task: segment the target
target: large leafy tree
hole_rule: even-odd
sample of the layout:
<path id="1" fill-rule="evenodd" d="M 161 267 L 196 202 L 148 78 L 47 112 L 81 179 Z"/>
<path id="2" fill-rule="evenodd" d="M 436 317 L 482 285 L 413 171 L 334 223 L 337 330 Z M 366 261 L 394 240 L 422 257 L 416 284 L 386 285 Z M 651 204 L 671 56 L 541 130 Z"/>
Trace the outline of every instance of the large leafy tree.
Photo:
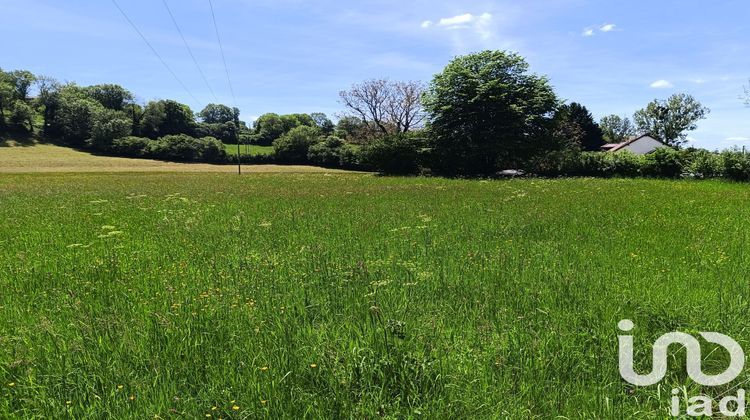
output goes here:
<path id="1" fill-rule="evenodd" d="M 235 108 L 231 108 L 225 105 L 217 104 L 208 104 L 202 111 L 198 113 L 198 115 L 204 123 L 211 124 L 221 124 L 235 121 L 239 116 L 239 109 Z"/>
<path id="2" fill-rule="evenodd" d="M 517 54 L 500 51 L 485 51 L 480 53 L 459 57 L 450 62 L 443 72 L 435 76 L 425 97 L 425 107 L 429 115 L 430 128 L 434 137 L 433 151 L 435 171 L 451 174 L 492 174 L 501 168 L 522 164 L 524 160 L 544 146 L 553 122 L 553 115 L 559 103 L 546 77 L 530 74 L 527 62 Z"/>
<path id="3" fill-rule="evenodd" d="M 279 115 L 274 113 L 269 113 L 259 116 L 254 123 L 254 128 L 256 135 L 257 143 L 264 145 L 270 145 L 277 139 L 283 135 L 285 131 L 284 127 L 284 123 Z"/>
<path id="4" fill-rule="evenodd" d="M 132 104 L 134 100 L 133 94 L 129 91 L 121 86 L 114 84 L 101 84 L 84 88 L 91 98 L 99 102 L 106 108 L 111 110 L 120 111 L 125 109 L 127 105 Z"/>
<path id="5" fill-rule="evenodd" d="M 193 112 L 187 105 L 171 100 L 162 100 L 160 101 L 152 101 L 147 105 L 141 118 L 141 133 L 146 136 L 154 139 L 163 136 L 180 134 L 193 135 L 195 128 L 195 122 Z"/>
<path id="6" fill-rule="evenodd" d="M 319 113 L 314 113 L 310 114 L 311 119 L 312 118 L 316 125 L 320 130 L 323 135 L 328 135 L 332 134 L 335 129 L 335 125 L 328 117 L 325 113 Z"/>
<path id="7" fill-rule="evenodd" d="M 698 121 L 706 118 L 710 111 L 692 96 L 687 94 L 674 94 L 666 100 L 654 100 L 643 109 L 636 112 L 634 118 L 638 131 L 656 136 L 667 144 L 674 147 L 680 147 L 687 142 L 687 133 L 696 129 Z"/>
<path id="8" fill-rule="evenodd" d="M 15 90 L 15 94 L 14 99 L 21 100 L 26 100 L 28 97 L 31 85 L 35 82 L 35 76 L 31 72 L 24 70 L 17 70 L 9 73 L 11 80 Z"/>
<path id="9" fill-rule="evenodd" d="M 16 100 L 11 107 L 10 119 L 13 124 L 26 130 L 33 133 L 34 127 L 33 123 L 34 119 L 34 110 L 24 101 L 20 100 Z"/>
<path id="10" fill-rule="evenodd" d="M 44 125 L 43 130 L 45 135 L 56 134 L 49 131 L 53 125 L 56 113 L 60 106 L 60 92 L 62 85 L 56 80 L 50 77 L 42 76 L 38 76 L 36 79 L 36 85 L 39 93 L 35 105 L 43 110 Z"/>
<path id="11" fill-rule="evenodd" d="M 53 121 L 49 130 L 58 135 L 66 142 L 74 146 L 83 146 L 87 140 L 91 137 L 91 132 L 95 121 L 95 117 L 104 107 L 98 102 L 92 99 L 87 93 L 84 88 L 71 84 L 62 86 L 58 94 L 59 107 L 55 113 Z"/>
<path id="12" fill-rule="evenodd" d="M 558 110 L 556 116 L 558 127 L 558 133 L 563 136 L 565 142 L 583 151 L 598 151 L 604 143 L 602 131 L 587 108 L 579 103 L 574 102 L 570 104 L 562 105 Z"/>
<path id="13" fill-rule="evenodd" d="M 603 133 L 604 141 L 608 143 L 620 143 L 626 140 L 636 134 L 636 128 L 628 117 L 621 117 L 617 115 L 608 115 L 600 119 L 599 125 Z"/>

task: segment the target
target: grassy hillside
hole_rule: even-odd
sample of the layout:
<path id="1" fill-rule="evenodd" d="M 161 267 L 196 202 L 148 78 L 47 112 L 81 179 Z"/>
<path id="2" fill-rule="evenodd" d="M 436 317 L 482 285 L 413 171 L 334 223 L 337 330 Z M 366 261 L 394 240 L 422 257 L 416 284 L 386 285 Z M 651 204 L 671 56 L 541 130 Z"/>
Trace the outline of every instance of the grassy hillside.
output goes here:
<path id="1" fill-rule="evenodd" d="M 69 148 L 46 144 L 37 144 L 32 141 L 18 142 L 7 140 L 0 144 L 0 173 L 53 172 L 208 172 L 233 173 L 237 170 L 236 166 L 228 165 L 194 164 L 186 164 L 143 159 L 139 159 L 99 156 Z M 340 172 L 335 170 L 304 166 L 255 165 L 245 166 L 243 170 L 249 173 L 280 172 L 303 173 L 323 172 L 327 173 Z"/>
<path id="2" fill-rule="evenodd" d="M 263 146 L 244 144 L 240 146 L 240 153 L 244 155 L 268 155 L 272 154 L 274 150 L 272 146 Z M 224 144 L 226 152 L 230 155 L 237 155 L 237 144 Z"/>
<path id="3" fill-rule="evenodd" d="M 492 182 L 381 178 L 365 175 L 265 175 L 233 177 L 220 174 L 84 175 L 36 175 L 0 176 L 0 367 L 0 417 L 227 418 L 506 417 L 629 418 L 666 416 L 672 387 L 687 386 L 687 391 L 719 394 L 724 388 L 696 390 L 679 365 L 673 365 L 662 387 L 632 388 L 620 379 L 617 367 L 617 321 L 628 317 L 636 322 L 637 367 L 650 367 L 650 342 L 668 331 L 721 331 L 750 349 L 747 226 L 749 191 L 744 185 L 636 180 L 582 180 Z M 705 353 L 705 366 L 724 367 L 723 353 Z"/>

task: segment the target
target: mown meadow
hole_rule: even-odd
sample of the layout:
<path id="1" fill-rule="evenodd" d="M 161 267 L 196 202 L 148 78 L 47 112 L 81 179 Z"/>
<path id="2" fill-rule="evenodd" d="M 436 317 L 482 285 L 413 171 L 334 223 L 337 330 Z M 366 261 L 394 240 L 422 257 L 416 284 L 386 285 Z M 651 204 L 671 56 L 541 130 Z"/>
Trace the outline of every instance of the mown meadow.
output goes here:
<path id="1" fill-rule="evenodd" d="M 542 417 L 593 418 L 666 417 L 672 388 L 686 386 L 685 393 L 717 395 L 730 389 L 698 389 L 685 374 L 680 351 L 673 348 L 672 367 L 662 387 L 634 388 L 620 378 L 617 365 L 617 322 L 634 319 L 638 369 L 648 371 L 654 338 L 673 330 L 723 332 L 750 350 L 748 224 L 750 192 L 746 185 L 717 182 L 590 179 L 486 181 L 378 177 L 358 174 L 256 174 L 242 177 L 223 174 L 32 174 L 0 176 L 0 418 L 376 418 L 527 418 Z M 721 371 L 727 357 L 722 352 L 704 352 L 704 367 Z M 744 373 L 733 386 L 749 379 Z"/>

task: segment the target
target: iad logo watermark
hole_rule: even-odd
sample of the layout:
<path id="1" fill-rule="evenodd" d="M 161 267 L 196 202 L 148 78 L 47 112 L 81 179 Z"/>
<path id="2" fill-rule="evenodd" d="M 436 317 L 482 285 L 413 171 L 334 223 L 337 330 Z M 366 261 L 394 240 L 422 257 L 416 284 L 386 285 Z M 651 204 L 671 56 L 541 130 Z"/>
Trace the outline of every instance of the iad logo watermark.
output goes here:
<path id="1" fill-rule="evenodd" d="M 745 354 L 740 345 L 731 337 L 715 332 L 701 332 L 700 336 L 708 342 L 717 344 L 726 349 L 730 356 L 730 366 L 722 373 L 715 375 L 704 375 L 701 364 L 701 344 L 694 336 L 680 332 L 672 332 L 663 335 L 654 343 L 652 353 L 652 371 L 644 375 L 636 373 L 633 366 L 634 340 L 632 335 L 619 335 L 619 370 L 623 379 L 636 386 L 650 386 L 658 383 L 664 379 L 668 365 L 667 350 L 670 345 L 677 344 L 684 346 L 687 353 L 687 372 L 692 381 L 704 386 L 713 387 L 729 384 L 742 373 L 745 362 Z M 706 396 L 693 397 L 688 400 L 685 412 L 682 411 L 678 389 L 674 389 L 672 393 L 671 415 L 676 416 L 713 416 L 715 400 Z M 726 416 L 744 416 L 746 411 L 745 390 L 739 389 L 736 396 L 723 397 L 719 402 L 720 414 Z M 631 320 L 623 320 L 617 325 L 622 332 L 629 333 L 636 327 Z"/>

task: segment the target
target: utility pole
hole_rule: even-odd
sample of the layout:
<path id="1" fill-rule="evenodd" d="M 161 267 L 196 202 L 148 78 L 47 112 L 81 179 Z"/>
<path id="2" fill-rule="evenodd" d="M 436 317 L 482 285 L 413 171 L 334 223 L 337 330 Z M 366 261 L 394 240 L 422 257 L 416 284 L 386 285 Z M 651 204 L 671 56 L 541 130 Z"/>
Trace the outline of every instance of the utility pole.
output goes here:
<path id="1" fill-rule="evenodd" d="M 235 138 L 237 145 L 237 153 L 238 171 L 238 175 L 242 175 L 242 171 L 241 162 L 242 164 L 241 155 L 240 138 L 239 133 L 240 129 L 239 120 L 239 115 L 235 111 Z"/>

